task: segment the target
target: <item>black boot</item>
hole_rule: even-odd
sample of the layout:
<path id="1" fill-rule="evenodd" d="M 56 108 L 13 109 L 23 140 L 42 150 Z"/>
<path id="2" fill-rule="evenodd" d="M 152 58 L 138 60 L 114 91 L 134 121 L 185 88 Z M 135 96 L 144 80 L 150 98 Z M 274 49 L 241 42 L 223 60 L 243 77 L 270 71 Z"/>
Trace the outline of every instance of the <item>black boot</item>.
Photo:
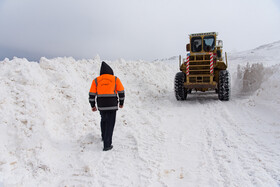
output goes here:
<path id="1" fill-rule="evenodd" d="M 112 145 L 108 147 L 104 147 L 103 151 L 108 151 L 112 149 L 114 147 Z"/>

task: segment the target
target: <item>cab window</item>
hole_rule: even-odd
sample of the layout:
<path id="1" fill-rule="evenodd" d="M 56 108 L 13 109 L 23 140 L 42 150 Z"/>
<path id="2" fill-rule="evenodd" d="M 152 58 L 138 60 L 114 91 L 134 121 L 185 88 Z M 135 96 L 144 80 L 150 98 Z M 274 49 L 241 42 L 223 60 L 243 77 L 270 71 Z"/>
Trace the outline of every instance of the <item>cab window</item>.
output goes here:
<path id="1" fill-rule="evenodd" d="M 191 51 L 194 52 L 201 52 L 202 48 L 202 41 L 201 37 L 193 37 L 191 40 Z"/>
<path id="2" fill-rule="evenodd" d="M 203 50 L 207 52 L 213 51 L 215 46 L 215 37 L 213 36 L 205 36 L 203 40 Z"/>

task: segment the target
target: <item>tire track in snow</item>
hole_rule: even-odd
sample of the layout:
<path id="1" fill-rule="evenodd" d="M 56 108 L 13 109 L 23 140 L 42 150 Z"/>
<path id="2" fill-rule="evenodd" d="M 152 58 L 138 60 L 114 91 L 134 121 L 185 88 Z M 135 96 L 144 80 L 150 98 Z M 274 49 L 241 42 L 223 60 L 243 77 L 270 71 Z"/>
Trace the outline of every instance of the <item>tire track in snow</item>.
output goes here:
<path id="1" fill-rule="evenodd" d="M 204 160 L 206 161 L 207 165 L 206 169 L 207 169 L 209 173 L 213 177 L 208 182 L 217 186 L 231 186 L 231 178 L 229 175 L 229 169 L 225 166 L 225 162 L 229 162 L 230 155 L 227 155 L 227 151 L 223 149 L 225 149 L 225 135 L 217 125 L 215 120 L 213 120 L 216 112 L 215 107 L 214 109 L 213 104 L 219 101 L 210 101 L 206 100 L 199 100 L 200 108 L 202 118 L 200 119 L 200 123 L 205 125 L 202 126 L 204 132 L 202 135 L 204 139 L 204 142 L 201 148 L 201 152 L 202 152 L 204 156 Z"/>
<path id="2" fill-rule="evenodd" d="M 203 129 L 204 129 L 205 123 L 201 123 L 201 119 L 203 108 L 201 102 L 202 98 L 191 97 L 188 101 L 178 101 L 174 99 L 174 93 L 168 97 L 170 97 L 170 104 L 176 104 L 169 110 L 170 105 L 162 104 L 163 108 L 162 111 L 165 111 L 163 119 L 163 129 L 166 136 L 166 141 L 164 145 L 166 152 L 166 157 L 163 162 L 161 180 L 168 186 L 191 186 L 194 184 L 198 186 L 202 186 L 209 185 L 209 181 L 201 176 L 209 176 L 211 173 L 204 160 L 203 154 L 204 137 L 205 137 Z M 210 183 L 213 185 L 216 183 Z"/>
<path id="3" fill-rule="evenodd" d="M 215 110 L 215 114 L 210 112 L 205 112 L 205 116 L 207 116 L 205 121 L 211 126 L 206 129 L 208 149 L 212 152 L 213 159 L 218 167 L 218 171 L 223 178 L 223 183 L 225 186 L 232 185 L 237 185 L 246 184 L 250 186 L 263 184 L 263 182 L 273 184 L 275 185 L 274 181 L 269 180 L 269 175 L 277 181 L 279 180 L 274 176 L 280 176 L 276 173 L 271 173 L 268 169 L 263 166 L 272 162 L 267 159 L 265 163 L 261 163 L 263 159 L 257 156 L 255 152 L 259 152 L 256 150 L 262 150 L 261 152 L 266 154 L 267 150 L 263 150 L 264 146 L 260 146 L 253 141 L 239 128 L 235 125 L 237 122 L 230 113 L 228 109 L 234 107 L 232 102 L 228 103 L 218 102 L 219 103 L 214 103 L 210 106 L 206 107 L 213 111 L 214 108 L 218 108 L 222 110 Z M 243 183 L 239 184 L 240 176 Z M 272 158 L 277 160 L 274 154 Z M 233 173 L 237 171 L 238 174 Z M 261 177 L 264 175 L 266 177 Z M 234 168 L 234 171 L 231 169 Z"/>
<path id="4" fill-rule="evenodd" d="M 277 162 L 280 156 L 279 154 L 264 144 L 256 140 L 257 136 L 255 135 L 250 135 L 249 136 L 250 132 L 246 132 L 238 126 L 239 123 L 234 119 L 232 115 L 230 115 L 228 110 L 225 109 L 224 118 L 227 123 L 226 124 L 230 126 L 233 131 L 235 137 L 240 137 L 244 138 L 244 141 L 240 138 L 237 140 L 241 141 L 240 145 L 244 145 L 244 151 L 239 154 L 242 155 L 242 153 L 247 153 L 241 157 L 238 158 L 243 162 L 242 166 L 247 170 L 253 184 L 256 185 L 260 185 L 264 181 L 269 181 L 273 186 L 275 181 L 279 186 L 280 182 L 280 171 L 279 166 L 277 169 Z M 243 118 L 249 118 L 245 120 L 255 124 L 262 123 L 257 120 L 257 114 L 251 110 L 247 110 L 241 109 L 239 114 L 242 114 Z M 253 163 L 247 164 L 248 158 Z M 262 179 L 263 181 L 259 181 L 258 179 Z M 269 112 L 267 116 L 271 115 Z M 244 115 L 246 113 L 249 115 Z"/>

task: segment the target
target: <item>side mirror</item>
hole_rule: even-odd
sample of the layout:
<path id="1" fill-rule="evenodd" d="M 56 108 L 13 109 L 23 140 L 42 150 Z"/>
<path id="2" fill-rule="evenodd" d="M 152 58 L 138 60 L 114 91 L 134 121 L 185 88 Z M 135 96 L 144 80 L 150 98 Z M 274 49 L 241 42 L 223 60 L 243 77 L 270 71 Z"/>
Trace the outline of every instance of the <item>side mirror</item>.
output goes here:
<path id="1" fill-rule="evenodd" d="M 223 41 L 221 40 L 216 41 L 218 42 L 217 47 L 221 47 L 222 49 L 223 45 Z"/>
<path id="2" fill-rule="evenodd" d="M 187 52 L 190 51 L 190 44 L 187 44 L 186 46 L 186 50 Z"/>

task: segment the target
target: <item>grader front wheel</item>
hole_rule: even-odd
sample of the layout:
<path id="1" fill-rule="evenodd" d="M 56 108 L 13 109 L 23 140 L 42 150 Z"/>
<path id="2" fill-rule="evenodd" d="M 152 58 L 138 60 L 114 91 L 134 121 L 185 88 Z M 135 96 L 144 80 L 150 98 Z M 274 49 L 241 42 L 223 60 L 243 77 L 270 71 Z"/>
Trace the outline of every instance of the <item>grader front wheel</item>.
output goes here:
<path id="1" fill-rule="evenodd" d="M 230 81 L 229 72 L 227 70 L 223 70 L 219 72 L 219 77 L 218 92 L 218 96 L 219 100 L 224 101 L 228 101 L 230 97 Z"/>
<path id="2" fill-rule="evenodd" d="M 182 72 L 178 72 L 175 77 L 174 84 L 174 86 L 175 96 L 177 100 L 186 100 L 187 96 L 187 91 L 184 87 L 184 83 L 186 79 L 185 76 L 186 75 Z"/>

